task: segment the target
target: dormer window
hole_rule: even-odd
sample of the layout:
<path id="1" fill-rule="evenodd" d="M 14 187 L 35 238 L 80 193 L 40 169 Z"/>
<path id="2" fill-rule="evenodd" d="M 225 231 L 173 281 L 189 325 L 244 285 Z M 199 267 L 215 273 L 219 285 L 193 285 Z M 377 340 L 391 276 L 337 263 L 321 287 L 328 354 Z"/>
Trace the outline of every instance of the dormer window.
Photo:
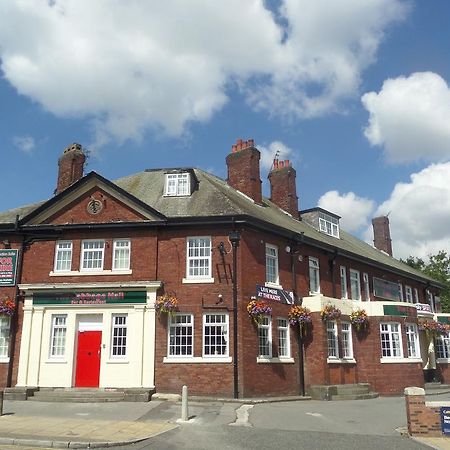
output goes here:
<path id="1" fill-rule="evenodd" d="M 165 183 L 165 196 L 188 196 L 191 192 L 190 173 L 186 172 L 181 173 L 167 173 Z"/>
<path id="2" fill-rule="evenodd" d="M 322 212 L 319 212 L 319 230 L 331 236 L 333 236 L 339 238 L 339 223 L 338 219 L 327 214 Z"/>

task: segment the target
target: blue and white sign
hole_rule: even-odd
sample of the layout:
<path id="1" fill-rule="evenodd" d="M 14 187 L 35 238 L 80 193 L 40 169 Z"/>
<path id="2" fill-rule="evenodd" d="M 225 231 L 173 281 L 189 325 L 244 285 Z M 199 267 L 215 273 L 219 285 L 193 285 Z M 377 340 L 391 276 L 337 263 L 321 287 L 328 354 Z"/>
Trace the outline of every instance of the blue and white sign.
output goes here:
<path id="1" fill-rule="evenodd" d="M 441 425 L 443 434 L 448 435 L 450 435 L 450 407 L 441 407 L 440 409 L 441 421 Z"/>

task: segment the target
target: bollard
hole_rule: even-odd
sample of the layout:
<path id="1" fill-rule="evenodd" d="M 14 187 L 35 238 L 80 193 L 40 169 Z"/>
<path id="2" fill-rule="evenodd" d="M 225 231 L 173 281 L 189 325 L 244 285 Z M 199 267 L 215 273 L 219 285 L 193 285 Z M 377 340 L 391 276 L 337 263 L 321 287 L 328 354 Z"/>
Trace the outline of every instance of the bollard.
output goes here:
<path id="1" fill-rule="evenodd" d="M 183 421 L 187 421 L 189 420 L 188 407 L 188 390 L 186 385 L 183 385 L 182 390 L 182 414 L 181 420 Z"/>
<path id="2" fill-rule="evenodd" d="M 0 416 L 4 415 L 3 414 L 3 406 L 4 392 L 2 389 L 0 392 Z"/>

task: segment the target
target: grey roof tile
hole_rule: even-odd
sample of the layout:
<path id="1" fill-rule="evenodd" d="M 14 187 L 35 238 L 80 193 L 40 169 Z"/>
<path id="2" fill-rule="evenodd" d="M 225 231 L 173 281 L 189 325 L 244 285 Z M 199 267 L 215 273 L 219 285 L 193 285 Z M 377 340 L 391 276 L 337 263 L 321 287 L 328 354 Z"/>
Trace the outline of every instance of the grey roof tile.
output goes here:
<path id="1" fill-rule="evenodd" d="M 258 205 L 246 196 L 232 188 L 222 179 L 199 169 L 193 169 L 199 185 L 188 197 L 168 197 L 163 195 L 165 176 L 168 169 L 156 169 L 142 172 L 119 179 L 113 182 L 129 193 L 158 211 L 170 219 L 182 218 L 221 217 L 241 215 L 250 216 L 268 224 L 274 225 L 286 231 L 298 234 L 302 233 L 309 241 L 314 241 L 319 245 L 324 245 L 369 261 L 376 265 L 380 264 L 395 271 L 399 271 L 423 279 L 434 281 L 433 279 L 351 235 L 341 229 L 339 239 L 332 237 L 320 232 L 305 222 L 294 219 L 267 199 L 263 197 L 263 205 Z M 21 219 L 46 202 L 41 202 L 0 213 L 0 224 L 14 223 L 18 214 Z"/>

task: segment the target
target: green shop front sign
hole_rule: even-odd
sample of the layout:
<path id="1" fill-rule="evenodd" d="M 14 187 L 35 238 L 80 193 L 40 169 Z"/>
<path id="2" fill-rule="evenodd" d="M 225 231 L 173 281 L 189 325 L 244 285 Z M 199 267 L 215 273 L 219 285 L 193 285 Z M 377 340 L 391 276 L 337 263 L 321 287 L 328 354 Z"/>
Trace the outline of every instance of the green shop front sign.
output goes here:
<path id="1" fill-rule="evenodd" d="M 442 317 L 438 316 L 437 319 L 438 322 L 441 323 L 445 324 L 450 325 L 450 317 L 444 316 Z"/>
<path id="2" fill-rule="evenodd" d="M 38 305 L 91 305 L 114 304 L 146 304 L 146 291 L 115 291 L 101 292 L 87 291 L 85 292 L 71 292 L 49 293 L 37 293 L 33 295 L 33 304 Z"/>
<path id="3" fill-rule="evenodd" d="M 18 250 L 14 249 L 6 249 L 4 250 L 0 250 L 0 286 L 14 286 L 16 283 L 16 278 L 17 260 Z"/>
<path id="4" fill-rule="evenodd" d="M 409 317 L 416 317 L 417 315 L 417 311 L 415 307 L 414 306 L 410 307 L 409 306 L 393 305 L 383 305 L 384 315 L 398 316 Z"/>

